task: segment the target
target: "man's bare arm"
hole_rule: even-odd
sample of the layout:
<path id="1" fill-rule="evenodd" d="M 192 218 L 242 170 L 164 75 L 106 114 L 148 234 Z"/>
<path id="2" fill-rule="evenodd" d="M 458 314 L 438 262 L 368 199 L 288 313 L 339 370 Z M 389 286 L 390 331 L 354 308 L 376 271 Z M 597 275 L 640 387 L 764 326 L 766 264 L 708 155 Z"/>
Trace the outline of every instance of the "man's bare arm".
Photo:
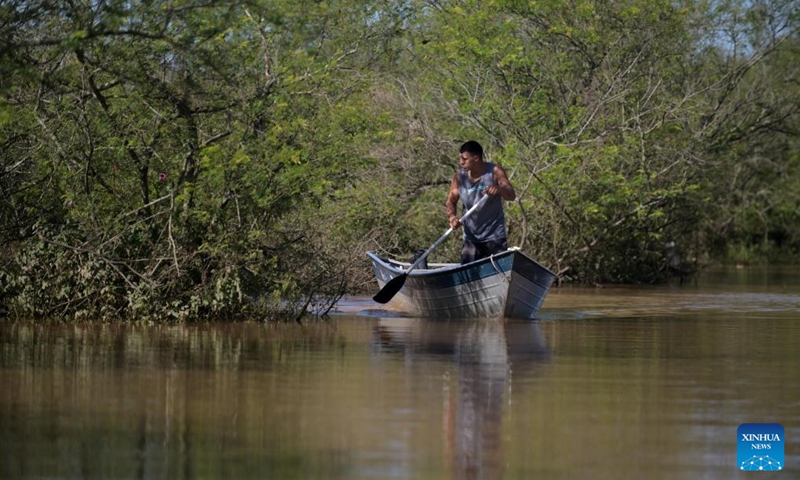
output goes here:
<path id="1" fill-rule="evenodd" d="M 516 196 L 514 188 L 510 182 L 503 167 L 499 165 L 495 165 L 493 171 L 494 184 L 487 190 L 487 194 L 494 195 L 499 194 L 504 200 L 511 201 L 515 200 Z"/>
<path id="2" fill-rule="evenodd" d="M 459 184 L 458 173 L 456 173 L 452 179 L 450 188 L 446 202 L 446 213 L 448 217 L 451 228 L 457 228 L 460 224 L 457 214 L 457 205 L 459 198 Z"/>

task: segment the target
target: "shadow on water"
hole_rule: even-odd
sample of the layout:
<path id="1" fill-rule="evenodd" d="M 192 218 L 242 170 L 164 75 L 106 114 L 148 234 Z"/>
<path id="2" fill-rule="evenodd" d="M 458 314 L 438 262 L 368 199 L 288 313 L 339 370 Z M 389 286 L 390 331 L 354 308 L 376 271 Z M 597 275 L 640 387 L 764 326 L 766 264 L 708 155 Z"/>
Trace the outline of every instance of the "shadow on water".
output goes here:
<path id="1" fill-rule="evenodd" d="M 456 369 L 446 383 L 442 413 L 444 436 L 444 454 L 450 479 L 463 479 L 502 478 L 506 462 L 503 456 L 503 424 L 504 412 L 511 399 L 510 393 L 515 375 L 530 376 L 550 359 L 550 352 L 537 322 L 501 320 L 443 321 L 406 318 L 382 318 L 374 327 L 374 348 L 382 353 L 399 354 L 412 361 L 419 356 L 425 356 L 424 362 L 438 361 L 452 363 Z"/>

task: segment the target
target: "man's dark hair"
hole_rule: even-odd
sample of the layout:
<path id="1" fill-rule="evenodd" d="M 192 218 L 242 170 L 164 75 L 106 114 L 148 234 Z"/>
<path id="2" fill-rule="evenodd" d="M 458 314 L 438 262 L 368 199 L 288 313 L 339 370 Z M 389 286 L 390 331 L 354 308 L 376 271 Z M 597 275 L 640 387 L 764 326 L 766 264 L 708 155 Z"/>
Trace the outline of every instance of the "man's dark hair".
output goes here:
<path id="1" fill-rule="evenodd" d="M 460 148 L 459 153 L 463 153 L 466 152 L 475 155 L 479 156 L 483 161 L 483 149 L 481 145 L 476 141 L 471 140 L 464 143 Z"/>

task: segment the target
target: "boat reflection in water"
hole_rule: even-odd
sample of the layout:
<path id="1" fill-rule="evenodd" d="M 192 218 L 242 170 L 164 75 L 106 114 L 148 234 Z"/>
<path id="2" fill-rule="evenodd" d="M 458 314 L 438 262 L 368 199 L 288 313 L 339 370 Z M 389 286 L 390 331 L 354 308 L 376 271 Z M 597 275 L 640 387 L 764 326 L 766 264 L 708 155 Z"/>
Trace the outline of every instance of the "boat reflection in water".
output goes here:
<path id="1" fill-rule="evenodd" d="M 502 478 L 505 463 L 503 452 L 503 418 L 512 402 L 512 378 L 530 378 L 548 362 L 550 355 L 538 322 L 504 320 L 440 321 L 405 318 L 382 318 L 375 328 L 376 348 L 405 355 L 408 361 L 413 361 L 414 356 L 425 356 L 425 362 L 431 362 L 431 355 L 452 363 L 455 369 L 444 381 L 443 407 L 442 411 L 444 450 L 448 471 L 453 479 L 487 479 Z"/>

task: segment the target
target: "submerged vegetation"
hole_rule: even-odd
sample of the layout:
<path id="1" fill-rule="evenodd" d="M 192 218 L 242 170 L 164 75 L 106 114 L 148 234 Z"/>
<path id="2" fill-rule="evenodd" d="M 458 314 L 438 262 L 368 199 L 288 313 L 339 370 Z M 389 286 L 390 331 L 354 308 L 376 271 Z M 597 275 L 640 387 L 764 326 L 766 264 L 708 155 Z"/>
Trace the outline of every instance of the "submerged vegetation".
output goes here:
<path id="1" fill-rule="evenodd" d="M 796 1 L 498 1 L 322 2 L 257 0 L 238 2 L 53 2 L 8 0 L 0 8 L 0 314 L 23 317 L 188 319 L 297 316 L 310 307 L 324 313 L 342 294 L 374 287 L 364 251 L 371 250 L 402 256 L 431 244 L 447 228 L 442 206 L 462 140 L 481 140 L 491 160 L 505 165 L 519 196 L 507 209 L 511 241 L 569 280 L 585 282 L 655 282 L 710 261 L 796 261 L 800 256 L 800 14 Z M 433 253 L 442 260 L 457 259 L 455 240 Z"/>

